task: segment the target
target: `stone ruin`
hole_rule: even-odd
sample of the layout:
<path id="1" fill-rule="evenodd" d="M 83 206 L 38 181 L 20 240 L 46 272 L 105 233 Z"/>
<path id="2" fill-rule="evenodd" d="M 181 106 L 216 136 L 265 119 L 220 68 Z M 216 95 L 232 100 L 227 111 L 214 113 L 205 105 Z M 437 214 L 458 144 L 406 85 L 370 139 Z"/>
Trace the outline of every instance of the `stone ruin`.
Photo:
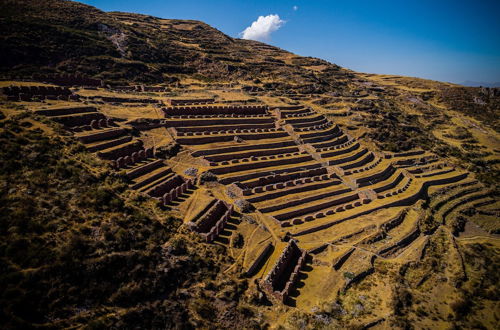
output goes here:
<path id="1" fill-rule="evenodd" d="M 187 224 L 190 229 L 198 233 L 205 238 L 208 243 L 213 242 L 223 230 L 225 225 L 233 213 L 233 206 L 221 200 L 214 199 L 190 221 Z"/>
<path id="2" fill-rule="evenodd" d="M 48 100 L 78 101 L 79 97 L 66 87 L 40 86 L 12 86 L 8 87 L 4 87 L 2 90 L 3 94 L 7 96 L 8 100 L 13 101 L 30 101 L 35 100 L 39 101 L 47 99 Z"/>
<path id="3" fill-rule="evenodd" d="M 306 261 L 308 255 L 306 251 L 299 248 L 294 240 L 290 240 L 273 267 L 263 280 L 260 283 L 262 288 L 269 294 L 271 299 L 277 300 L 278 302 L 283 303 L 287 300 L 293 287 L 299 279 L 299 274 Z"/>
<path id="4" fill-rule="evenodd" d="M 92 78 L 77 74 L 50 74 L 46 75 L 42 74 L 35 74 L 32 76 L 33 80 L 63 86 L 81 86 L 100 87 L 104 86 L 102 80 Z"/>

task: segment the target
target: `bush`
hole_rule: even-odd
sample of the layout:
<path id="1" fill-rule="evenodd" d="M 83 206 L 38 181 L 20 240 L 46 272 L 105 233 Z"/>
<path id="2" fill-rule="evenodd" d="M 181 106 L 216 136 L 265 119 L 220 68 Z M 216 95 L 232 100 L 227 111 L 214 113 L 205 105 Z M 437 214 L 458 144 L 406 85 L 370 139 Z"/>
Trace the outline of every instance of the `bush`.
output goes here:
<path id="1" fill-rule="evenodd" d="M 200 177 L 200 184 L 201 184 L 208 182 L 214 182 L 218 181 L 217 176 L 211 172 L 209 171 L 205 171 L 207 172 L 203 172 Z"/>
<path id="2" fill-rule="evenodd" d="M 254 209 L 253 205 L 247 201 L 243 199 L 239 199 L 235 201 L 235 205 L 239 208 L 242 213 L 248 213 L 253 211 Z"/>

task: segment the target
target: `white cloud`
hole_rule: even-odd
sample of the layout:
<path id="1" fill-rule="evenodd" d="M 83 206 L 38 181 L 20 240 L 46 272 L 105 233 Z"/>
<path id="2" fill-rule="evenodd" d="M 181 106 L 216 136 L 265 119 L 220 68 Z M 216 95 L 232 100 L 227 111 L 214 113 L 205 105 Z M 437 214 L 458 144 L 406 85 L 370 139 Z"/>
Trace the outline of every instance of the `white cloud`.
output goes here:
<path id="1" fill-rule="evenodd" d="M 279 15 L 275 14 L 271 14 L 266 16 L 259 16 L 257 20 L 255 21 L 241 33 L 243 39 L 257 40 L 261 41 L 264 40 L 268 40 L 272 32 L 274 32 L 280 28 L 285 24 L 284 20 L 280 19 Z"/>
<path id="2" fill-rule="evenodd" d="M 300 8 L 296 5 L 295 5 L 292 7 L 294 11 L 296 11 Z"/>

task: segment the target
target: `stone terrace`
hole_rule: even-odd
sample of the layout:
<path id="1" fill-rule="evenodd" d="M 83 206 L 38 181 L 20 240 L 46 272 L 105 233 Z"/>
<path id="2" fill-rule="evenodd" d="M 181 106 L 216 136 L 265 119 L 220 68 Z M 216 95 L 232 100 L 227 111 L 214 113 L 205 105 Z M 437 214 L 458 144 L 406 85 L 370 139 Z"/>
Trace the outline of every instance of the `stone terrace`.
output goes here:
<path id="1" fill-rule="evenodd" d="M 108 93 L 110 102 L 92 102 L 99 107 L 88 106 L 89 100 L 77 99 L 68 88 L 28 87 L 3 89 L 10 99 L 18 101 L 50 100 L 52 93 L 59 93 L 54 103 L 66 101 L 65 106 L 54 106 L 46 102 L 35 110 L 36 114 L 50 118 L 61 124 L 79 140 L 85 148 L 109 164 L 114 171 L 128 180 L 130 188 L 158 201 L 160 206 L 173 209 L 186 217 L 186 225 L 209 243 L 233 242 L 227 246 L 232 251 L 234 238 L 241 234 L 246 250 L 240 255 L 246 262 L 247 276 L 259 278 L 258 284 L 274 302 L 300 302 L 300 280 L 315 295 L 324 295 L 323 284 L 331 286 L 309 269 L 327 264 L 336 283 L 329 291 L 344 290 L 374 271 L 373 260 L 378 257 L 391 258 L 406 250 L 408 254 L 425 246 L 426 238 L 421 229 L 422 214 L 413 205 L 430 194 L 432 198 L 429 206 L 437 219 L 445 223 L 454 219 L 469 205 L 490 205 L 495 201 L 480 184 L 435 155 L 419 150 L 403 153 L 384 153 L 371 151 L 358 139 L 348 134 L 327 116 L 301 104 L 284 106 L 217 104 L 209 92 L 198 98 L 187 96 L 166 100 L 157 95 L 152 99 L 157 107 L 164 103 L 163 117 L 137 124 L 114 115 L 123 104 L 109 104 L 129 99 L 127 95 Z M 164 137 L 163 146 L 174 141 L 181 146 L 182 151 L 166 160 L 152 137 Z M 164 87 L 115 86 L 114 90 L 136 94 L 144 92 L 165 93 Z M 239 226 L 243 202 L 250 204 L 252 220 Z M 199 186 L 198 177 L 209 171 L 217 177 L 217 181 Z M 322 261 L 311 266 L 305 261 L 312 255 Z M 343 276 L 349 272 L 352 278 L 346 282 Z M 68 100 L 81 102 L 67 106 Z M 143 103 L 144 98 L 133 98 Z"/>

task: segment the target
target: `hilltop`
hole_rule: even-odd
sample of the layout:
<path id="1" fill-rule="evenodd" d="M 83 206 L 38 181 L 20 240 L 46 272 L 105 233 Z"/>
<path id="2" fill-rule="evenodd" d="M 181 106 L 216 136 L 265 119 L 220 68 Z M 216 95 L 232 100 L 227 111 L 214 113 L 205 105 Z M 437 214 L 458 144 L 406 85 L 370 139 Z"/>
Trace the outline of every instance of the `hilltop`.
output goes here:
<path id="1" fill-rule="evenodd" d="M 49 0 L 42 3 L 30 0 L 22 1 L 2 1 L 2 59 L 1 70 L 10 74 L 24 74 L 30 68 L 42 72 L 78 72 L 98 77 L 110 82 L 131 81 L 141 83 L 159 83 L 187 75 L 206 80 L 223 80 L 252 79 L 259 76 L 261 81 L 272 77 L 272 82 L 288 84 L 292 80 L 300 84 L 338 84 L 324 75 L 331 72 L 340 76 L 348 75 L 348 71 L 318 59 L 299 57 L 278 48 L 258 42 L 232 38 L 202 22 L 186 20 L 164 19 L 144 15 L 114 12 L 106 13 L 89 6 L 70 1 Z"/>
<path id="2" fill-rule="evenodd" d="M 8 328 L 44 327 L 153 328 L 495 328 L 498 322 L 499 206 L 499 131 L 500 89 L 469 87 L 417 78 L 356 72 L 317 58 L 299 56 L 271 45 L 231 37 L 200 21 L 167 19 L 131 13 L 105 12 L 90 6 L 67 0 L 4 0 L 0 2 L 0 136 L 1 141 L 0 208 L 1 322 Z"/>

